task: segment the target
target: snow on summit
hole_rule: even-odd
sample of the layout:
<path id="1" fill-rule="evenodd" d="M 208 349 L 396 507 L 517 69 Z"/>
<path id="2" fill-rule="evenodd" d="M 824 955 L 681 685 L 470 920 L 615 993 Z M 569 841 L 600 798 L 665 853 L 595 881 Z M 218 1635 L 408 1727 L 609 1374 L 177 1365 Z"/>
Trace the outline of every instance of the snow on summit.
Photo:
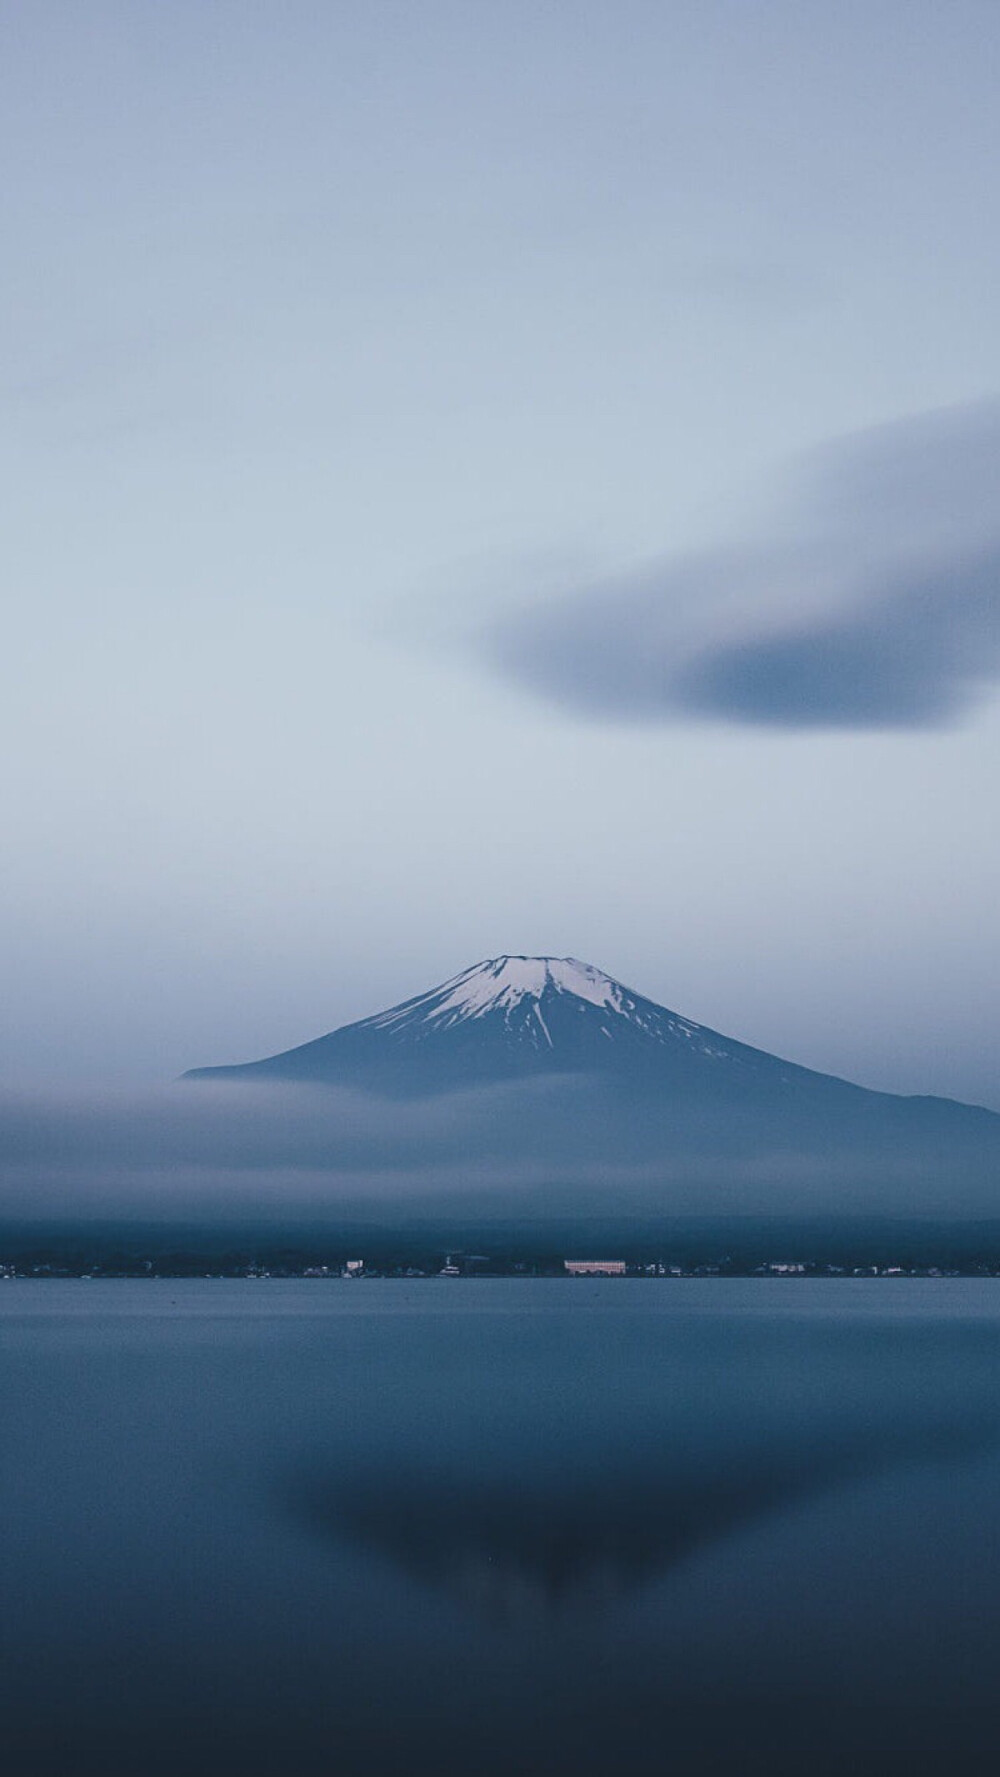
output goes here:
<path id="1" fill-rule="evenodd" d="M 416 1038 L 461 1029 L 485 1031 L 488 1025 L 502 1032 L 505 1041 L 540 1052 L 567 1052 L 567 1044 L 577 1048 L 586 1026 L 602 1039 L 599 1048 L 624 1040 L 660 1043 L 678 1041 L 708 1056 L 723 1054 L 711 1033 L 639 996 L 594 966 L 571 957 L 503 955 L 476 964 L 432 990 L 361 1022 L 355 1029 Z"/>
<path id="2" fill-rule="evenodd" d="M 422 1008 L 426 1017 L 453 1023 L 515 1009 L 525 998 L 539 1001 L 550 992 L 570 994 L 593 1005 L 624 1014 L 630 997 L 614 980 L 591 965 L 569 958 L 506 955 L 480 962 L 430 992 L 364 1022 L 380 1028 L 420 1014 Z"/>

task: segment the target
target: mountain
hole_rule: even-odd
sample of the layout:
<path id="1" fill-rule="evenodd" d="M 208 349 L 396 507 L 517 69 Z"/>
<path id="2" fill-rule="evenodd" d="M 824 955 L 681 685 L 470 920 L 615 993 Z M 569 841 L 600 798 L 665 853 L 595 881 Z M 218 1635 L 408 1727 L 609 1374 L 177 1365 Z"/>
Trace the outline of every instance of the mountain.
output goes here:
<path id="1" fill-rule="evenodd" d="M 195 1069 L 184 1080 L 297 1086 L 295 1102 L 262 1093 L 246 1104 L 245 1138 L 260 1155 L 274 1119 L 290 1166 L 303 1141 L 317 1176 L 344 1177 L 365 1201 L 365 1179 L 379 1179 L 378 1191 L 445 1217 L 453 1246 L 466 1243 L 487 1216 L 522 1232 L 529 1224 L 597 1231 L 651 1223 L 669 1213 L 729 1218 L 735 1215 L 994 1215 L 1000 1174 L 1000 1115 L 945 1099 L 879 1093 L 780 1059 L 683 1017 L 574 958 L 500 956 L 474 965 L 437 988 L 295 1048 L 251 1063 Z"/>
<path id="2" fill-rule="evenodd" d="M 183 1077 L 189 1080 L 277 1080 L 345 1085 L 402 1097 L 423 1096 L 512 1081 L 564 1077 L 628 1086 L 641 1094 L 700 1102 L 821 1101 L 842 1108 L 848 1102 L 948 1105 L 946 1100 L 906 1100 L 865 1089 L 778 1058 L 683 1017 L 622 985 L 595 967 L 572 958 L 506 955 L 479 962 L 441 985 L 396 1006 L 287 1051 L 250 1063 L 194 1069 Z"/>
<path id="3" fill-rule="evenodd" d="M 695 1077 L 703 1068 L 740 1077 L 776 1071 L 785 1079 L 799 1070 L 681 1017 L 628 989 L 593 966 L 572 958 L 503 956 L 482 961 L 435 988 L 378 1014 L 266 1059 L 242 1064 L 194 1069 L 185 1079 L 272 1079 L 348 1084 L 409 1095 L 540 1075 L 681 1072 Z"/>

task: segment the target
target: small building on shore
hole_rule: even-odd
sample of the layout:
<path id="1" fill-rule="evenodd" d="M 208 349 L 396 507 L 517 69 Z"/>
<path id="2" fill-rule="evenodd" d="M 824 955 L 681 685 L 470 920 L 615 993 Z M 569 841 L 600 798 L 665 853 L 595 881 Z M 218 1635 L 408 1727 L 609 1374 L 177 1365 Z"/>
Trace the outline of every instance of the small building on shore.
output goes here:
<path id="1" fill-rule="evenodd" d="M 566 1259 L 563 1261 L 566 1274 L 574 1276 L 623 1276 L 626 1271 L 626 1261 L 622 1259 L 604 1259 L 584 1260 Z"/>

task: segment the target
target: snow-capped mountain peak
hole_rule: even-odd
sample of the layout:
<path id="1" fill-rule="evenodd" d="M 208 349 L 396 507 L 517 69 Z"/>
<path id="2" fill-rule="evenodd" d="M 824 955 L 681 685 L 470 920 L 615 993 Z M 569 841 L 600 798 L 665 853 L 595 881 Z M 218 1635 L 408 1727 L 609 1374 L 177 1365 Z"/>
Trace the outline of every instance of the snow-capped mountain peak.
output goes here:
<path id="1" fill-rule="evenodd" d="M 1000 1144 L 1000 1121 L 987 1112 L 935 1100 L 909 1100 L 873 1093 L 766 1053 L 683 1017 L 573 957 L 503 955 L 489 958 L 405 1002 L 288 1050 L 252 1062 L 193 1070 L 186 1078 L 320 1085 L 392 1100 L 421 1100 L 461 1094 L 455 1128 L 468 1132 L 469 1187 L 509 1149 L 554 1180 L 570 1181 L 600 1152 L 614 1175 L 621 1155 L 670 1179 L 684 1155 L 707 1157 L 742 1186 L 744 1159 L 803 1155 L 805 1184 L 839 1142 L 852 1170 L 871 1145 L 894 1166 L 906 1143 L 916 1166 L 937 1143 L 943 1152 L 985 1154 L 984 1140 Z M 331 1142 L 346 1141 L 345 1154 L 354 1154 L 359 1106 L 337 1094 L 331 1100 Z M 379 1167 L 399 1166 L 402 1125 L 377 1115 Z M 446 1125 L 432 1118 L 425 1126 L 427 1145 L 420 1166 L 436 1163 Z M 308 1145 L 311 1166 L 322 1150 Z"/>
<path id="2" fill-rule="evenodd" d="M 389 1082 L 401 1090 L 448 1090 L 472 1082 L 536 1073 L 632 1073 L 671 1064 L 685 1071 L 692 1063 L 744 1067 L 756 1053 L 633 992 L 599 969 L 574 957 L 503 955 L 483 960 L 430 990 L 289 1052 L 233 1068 L 196 1070 L 196 1074 Z"/>
<path id="3" fill-rule="evenodd" d="M 572 995 L 593 1005 L 625 1015 L 628 996 L 618 983 L 595 967 L 572 958 L 516 955 L 502 955 L 476 964 L 426 994 L 364 1021 L 365 1025 L 383 1028 L 422 1017 L 428 1022 L 456 1024 L 493 1013 L 509 1013 L 527 1000 L 540 1002 L 553 993 Z"/>

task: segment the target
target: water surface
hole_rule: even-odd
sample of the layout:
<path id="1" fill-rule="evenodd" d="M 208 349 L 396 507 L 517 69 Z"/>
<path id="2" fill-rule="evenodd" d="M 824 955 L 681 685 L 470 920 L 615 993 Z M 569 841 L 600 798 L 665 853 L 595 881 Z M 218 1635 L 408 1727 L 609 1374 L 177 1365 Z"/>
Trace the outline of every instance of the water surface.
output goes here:
<path id="1" fill-rule="evenodd" d="M 435 1280 L 393 1281 L 10 1282 L 0 1285 L 0 1769 L 17 1773 L 440 1773 L 633 1772 L 982 1771 L 1000 1735 L 1000 1282 L 960 1280 Z"/>

